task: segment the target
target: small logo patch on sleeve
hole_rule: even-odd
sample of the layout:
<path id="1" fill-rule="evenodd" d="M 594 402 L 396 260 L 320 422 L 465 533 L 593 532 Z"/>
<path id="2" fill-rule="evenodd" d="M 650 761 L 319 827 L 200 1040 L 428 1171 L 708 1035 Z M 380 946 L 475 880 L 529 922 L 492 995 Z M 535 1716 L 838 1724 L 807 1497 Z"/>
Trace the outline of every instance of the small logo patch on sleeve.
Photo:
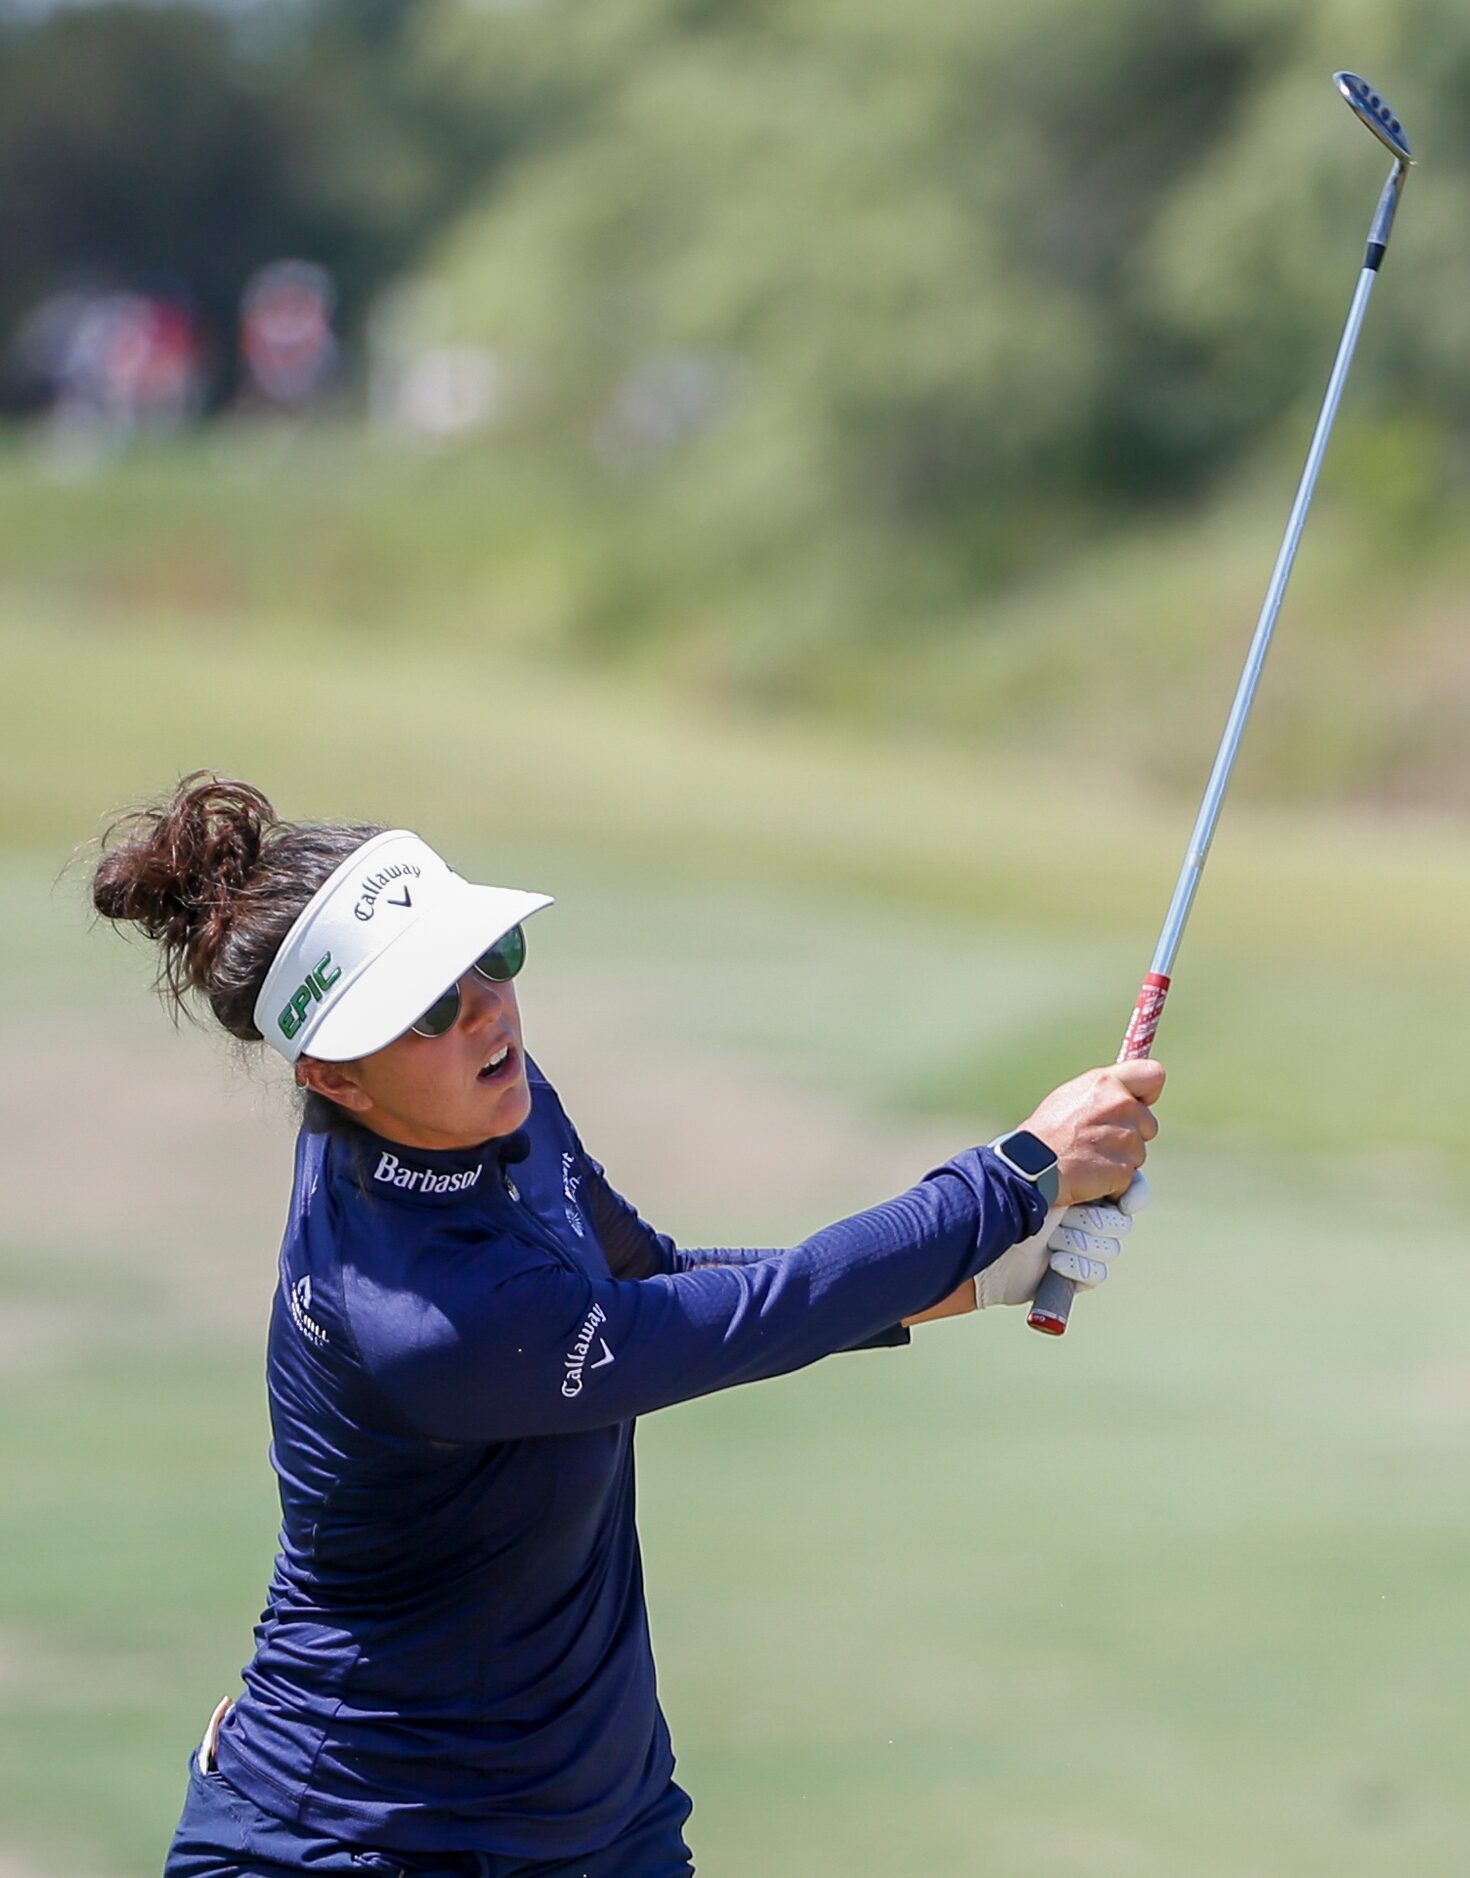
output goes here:
<path id="1" fill-rule="evenodd" d="M 578 1206 L 578 1192 L 581 1176 L 574 1171 L 575 1164 L 573 1154 L 565 1151 L 562 1156 L 563 1186 L 565 1213 L 569 1226 L 579 1238 L 585 1237 L 585 1230 Z"/>
<path id="2" fill-rule="evenodd" d="M 328 1333 L 311 1314 L 311 1280 L 309 1275 L 303 1277 L 290 1287 L 288 1295 L 289 1308 L 293 1323 L 305 1339 L 315 1347 L 325 1347 L 329 1341 Z"/>
<path id="3" fill-rule="evenodd" d="M 561 1394 L 571 1400 L 581 1394 L 584 1384 L 584 1370 L 597 1369 L 613 1363 L 615 1358 L 605 1338 L 599 1335 L 600 1326 L 606 1322 L 606 1314 L 599 1305 L 594 1304 L 564 1359 Z M 594 1342 L 600 1346 L 601 1354 L 594 1360 L 590 1360 Z"/>

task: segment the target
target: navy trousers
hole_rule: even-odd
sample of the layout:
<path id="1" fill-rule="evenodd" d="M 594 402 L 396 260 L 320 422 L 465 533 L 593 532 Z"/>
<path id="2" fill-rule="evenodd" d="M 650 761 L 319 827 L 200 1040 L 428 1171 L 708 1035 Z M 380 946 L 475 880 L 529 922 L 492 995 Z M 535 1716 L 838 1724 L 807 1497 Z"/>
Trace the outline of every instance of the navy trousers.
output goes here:
<path id="1" fill-rule="evenodd" d="M 688 1798 L 675 1784 L 611 1846 L 568 1861 L 529 1861 L 476 1852 L 453 1855 L 416 1855 L 356 1849 L 262 1811 L 214 1772 L 201 1772 L 196 1752 L 190 1756 L 190 1780 L 182 1816 L 166 1861 L 163 1878 L 299 1878 L 302 1873 L 325 1878 L 689 1878 L 695 1869 L 681 1830 L 692 1809 Z"/>

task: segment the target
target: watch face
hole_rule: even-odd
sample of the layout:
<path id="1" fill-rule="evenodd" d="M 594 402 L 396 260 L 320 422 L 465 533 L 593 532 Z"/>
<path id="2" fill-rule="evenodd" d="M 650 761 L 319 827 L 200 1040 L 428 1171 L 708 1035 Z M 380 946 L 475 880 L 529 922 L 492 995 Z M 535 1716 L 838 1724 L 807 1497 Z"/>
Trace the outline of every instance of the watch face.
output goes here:
<path id="1" fill-rule="evenodd" d="M 1056 1165 L 1057 1156 L 1038 1138 L 1023 1129 L 1004 1137 L 999 1145 L 1007 1158 L 1033 1181 Z"/>

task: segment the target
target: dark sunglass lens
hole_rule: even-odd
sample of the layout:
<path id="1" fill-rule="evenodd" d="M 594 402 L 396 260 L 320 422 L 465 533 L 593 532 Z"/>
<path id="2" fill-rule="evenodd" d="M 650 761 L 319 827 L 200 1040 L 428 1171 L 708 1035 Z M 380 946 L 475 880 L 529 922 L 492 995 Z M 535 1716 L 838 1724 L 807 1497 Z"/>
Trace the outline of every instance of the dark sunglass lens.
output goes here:
<path id="1" fill-rule="evenodd" d="M 460 992 L 457 984 L 452 986 L 436 1000 L 411 1027 L 415 1033 L 429 1037 L 440 1037 L 447 1033 L 453 1026 L 458 1016 L 460 1007 Z"/>
<path id="2" fill-rule="evenodd" d="M 476 961 L 475 969 L 481 976 L 496 982 L 505 982 L 515 977 L 525 963 L 526 945 L 523 928 L 517 925 Z"/>

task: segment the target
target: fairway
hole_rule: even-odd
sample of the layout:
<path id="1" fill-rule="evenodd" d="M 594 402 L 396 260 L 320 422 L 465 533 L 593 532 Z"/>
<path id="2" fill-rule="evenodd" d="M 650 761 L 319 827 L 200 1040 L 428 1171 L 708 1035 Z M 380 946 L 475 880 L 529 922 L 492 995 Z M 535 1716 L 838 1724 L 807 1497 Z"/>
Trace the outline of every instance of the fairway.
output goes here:
<path id="1" fill-rule="evenodd" d="M 1460 1583 L 1470 1515 L 1457 1488 L 1470 1444 L 1470 1372 L 1446 1297 L 1462 1262 L 1463 1170 L 1443 1153 L 1466 1122 L 1454 1041 L 1431 1022 L 1450 974 L 1454 913 L 1404 984 L 1385 951 L 1422 926 L 1457 842 L 1366 845 L 1361 829 L 1244 820 L 1205 899 L 1163 1050 L 1172 1072 L 1155 1196 L 1109 1296 L 1085 1301 L 1063 1345 L 1026 1334 L 1019 1312 L 928 1328 L 907 1352 L 870 1353 L 649 1418 L 640 1436 L 642 1520 L 658 1659 L 703 1873 L 908 1874 L 1451 1874 L 1470 1831 Z M 274 1539 L 259 1354 L 285 1187 L 291 1114 L 279 1081 L 166 1024 L 144 995 L 145 959 L 83 923 L 76 882 L 51 877 L 99 809 L 211 757 L 279 790 L 285 809 L 394 813 L 438 835 L 457 857 L 560 896 L 536 927 L 523 1000 L 529 1037 L 618 1185 L 685 1243 L 781 1243 L 906 1183 L 959 1143 L 986 1136 L 1057 1077 L 1109 1053 L 1153 918 L 1162 810 L 1140 811 L 1141 850 L 1107 807 L 1034 791 L 1001 838 L 984 811 L 1007 779 L 896 747 L 858 762 L 840 744 L 679 717 L 650 693 L 513 669 L 449 691 L 437 727 L 417 715 L 384 741 L 400 671 L 382 666 L 309 750 L 232 717 L 219 689 L 180 683 L 170 635 L 137 633 L 125 647 L 75 637 L 90 686 L 48 685 L 40 643 L 15 636 L 18 746 L 75 750 L 69 773 L 14 805 L 7 865 L 20 918 L 5 931 L 4 1129 L 18 1168 L 5 1224 L 4 1707 L 0 1728 L 0 1846 L 21 1872 L 135 1878 L 155 1870 L 177 1806 L 188 1744 L 245 1659 Z M 1436 1115 L 1384 1098 L 1372 999 L 1398 998 L 1394 1053 L 1413 1036 L 1415 1073 L 1445 1079 Z M 495 764 L 474 762 L 471 725 L 512 697 Z M 1093 862 L 1092 924 L 1067 919 L 1068 886 Z M 1387 1150 L 1361 1152 L 1359 1122 L 1375 1104 Z M 1262 973 L 1286 920 L 1296 941 L 1281 974 Z M 680 1119 L 655 1138 L 645 1124 L 657 1105 Z M 1364 855 L 1389 890 L 1363 897 Z"/>

